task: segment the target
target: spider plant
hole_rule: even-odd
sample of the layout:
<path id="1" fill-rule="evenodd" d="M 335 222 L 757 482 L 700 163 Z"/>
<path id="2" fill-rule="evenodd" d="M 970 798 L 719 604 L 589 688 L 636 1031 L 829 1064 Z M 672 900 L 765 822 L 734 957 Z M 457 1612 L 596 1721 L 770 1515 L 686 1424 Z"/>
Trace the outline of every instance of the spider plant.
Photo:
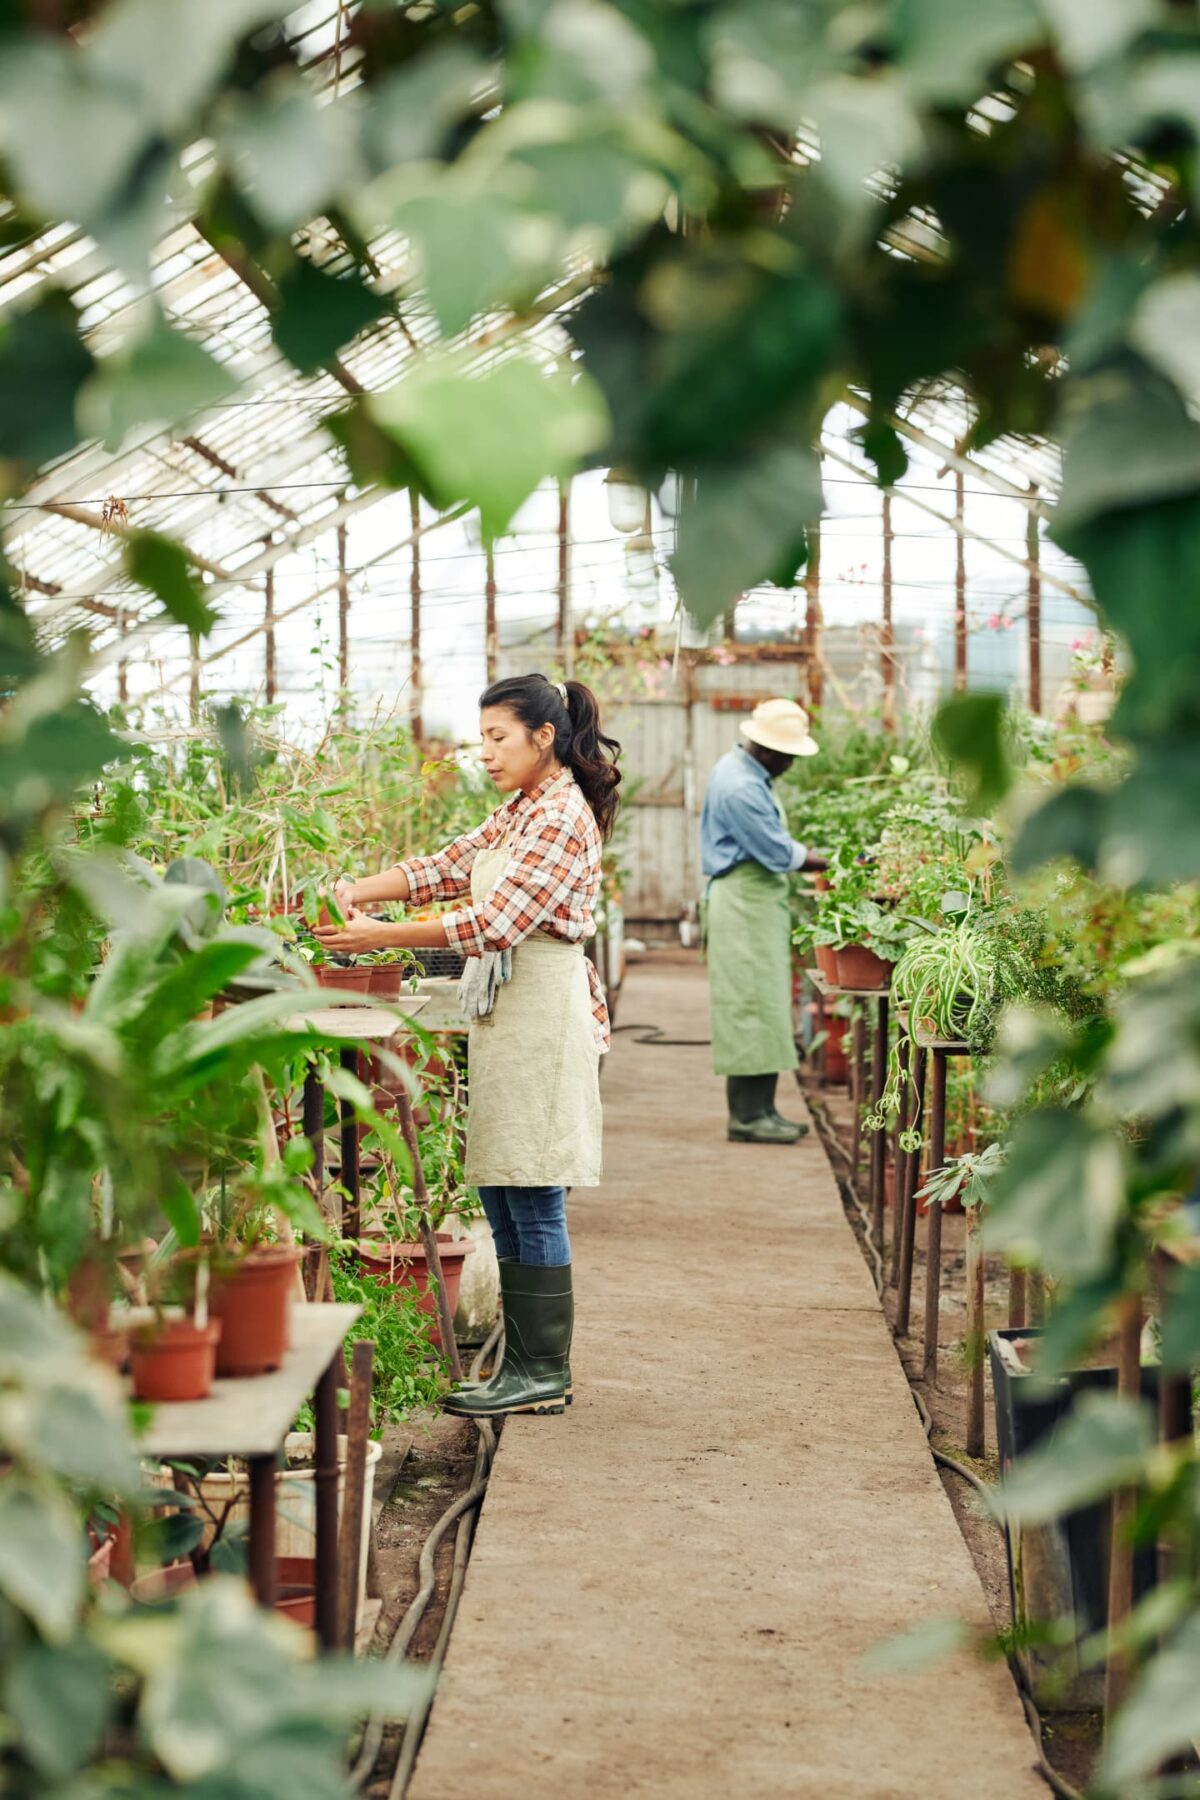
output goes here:
<path id="1" fill-rule="evenodd" d="M 908 1009 L 915 1029 L 928 1037 L 974 1042 L 985 1036 L 991 1020 L 996 992 L 996 944 L 987 922 L 972 916 L 968 906 L 943 927 L 918 920 L 919 930 L 908 943 L 896 966 L 892 987 L 899 1004 Z"/>

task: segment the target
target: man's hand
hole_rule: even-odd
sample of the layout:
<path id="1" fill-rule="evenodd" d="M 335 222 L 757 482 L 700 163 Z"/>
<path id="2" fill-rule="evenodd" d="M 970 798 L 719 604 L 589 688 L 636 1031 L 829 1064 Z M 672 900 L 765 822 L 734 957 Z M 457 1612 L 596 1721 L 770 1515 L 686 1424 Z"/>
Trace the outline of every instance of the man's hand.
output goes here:
<path id="1" fill-rule="evenodd" d="M 360 954 L 389 947 L 390 929 L 387 921 L 373 919 L 351 905 L 346 910 L 343 925 L 314 926 L 313 934 L 327 952 L 345 954 Z"/>
<path id="2" fill-rule="evenodd" d="M 829 860 L 827 856 L 813 851 L 806 851 L 803 867 L 805 871 L 824 872 L 829 868 Z"/>

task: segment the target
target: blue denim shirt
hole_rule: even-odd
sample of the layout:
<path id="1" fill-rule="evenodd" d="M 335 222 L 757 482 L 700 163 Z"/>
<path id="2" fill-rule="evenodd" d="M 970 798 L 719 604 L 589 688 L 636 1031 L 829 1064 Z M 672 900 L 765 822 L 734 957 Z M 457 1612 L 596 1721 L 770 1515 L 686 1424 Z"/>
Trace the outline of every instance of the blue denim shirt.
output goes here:
<path id="1" fill-rule="evenodd" d="M 806 859 L 806 847 L 791 838 L 779 813 L 767 770 L 740 744 L 719 760 L 708 783 L 700 826 L 702 867 L 705 877 L 720 877 L 740 863 L 753 860 L 772 872 L 785 873 L 801 869 Z"/>

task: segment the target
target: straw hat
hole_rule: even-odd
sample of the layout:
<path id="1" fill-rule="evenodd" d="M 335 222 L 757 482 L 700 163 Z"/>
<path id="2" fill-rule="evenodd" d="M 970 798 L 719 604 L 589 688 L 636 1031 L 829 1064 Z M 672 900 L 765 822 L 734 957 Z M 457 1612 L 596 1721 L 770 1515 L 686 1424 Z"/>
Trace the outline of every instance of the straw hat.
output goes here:
<path id="1" fill-rule="evenodd" d="M 792 700 L 781 698 L 772 698 L 759 703 L 754 709 L 749 719 L 742 722 L 740 728 L 741 734 L 755 744 L 791 756 L 810 756 L 818 753 L 819 746 L 809 733 L 809 719 L 805 709 Z"/>

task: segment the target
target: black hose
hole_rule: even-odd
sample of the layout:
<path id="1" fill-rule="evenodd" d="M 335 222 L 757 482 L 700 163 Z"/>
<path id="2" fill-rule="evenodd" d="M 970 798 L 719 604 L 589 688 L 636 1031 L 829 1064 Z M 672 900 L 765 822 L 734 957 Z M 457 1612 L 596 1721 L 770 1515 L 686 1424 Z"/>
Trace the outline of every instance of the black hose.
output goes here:
<path id="1" fill-rule="evenodd" d="M 612 1036 L 624 1032 L 636 1032 L 642 1034 L 634 1039 L 634 1043 L 656 1047 L 711 1047 L 712 1038 L 696 1039 L 667 1038 L 662 1027 L 650 1024 L 629 1023 L 612 1027 Z"/>

